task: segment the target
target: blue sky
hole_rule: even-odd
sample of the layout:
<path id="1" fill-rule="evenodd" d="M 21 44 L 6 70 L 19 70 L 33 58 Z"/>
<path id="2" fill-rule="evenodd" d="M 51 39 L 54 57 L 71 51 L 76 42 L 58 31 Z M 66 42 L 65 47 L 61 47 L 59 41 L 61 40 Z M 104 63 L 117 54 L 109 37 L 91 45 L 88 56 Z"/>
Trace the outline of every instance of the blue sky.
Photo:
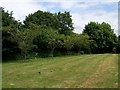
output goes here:
<path id="1" fill-rule="evenodd" d="M 27 15 L 34 12 L 38 10 L 49 11 L 53 13 L 60 11 L 64 12 L 65 11 L 70 11 L 70 13 L 71 13 L 75 29 L 74 32 L 79 33 L 81 33 L 84 28 L 85 24 L 86 24 L 91 21 L 100 22 L 100 23 L 103 22 L 103 21 L 108 23 L 111 24 L 112 28 L 115 29 L 115 33 L 118 34 L 118 0 L 90 0 L 92 1 L 88 0 L 35 0 L 23 0 L 19 1 L 15 0 L 1 0 L 0 2 L 0 6 L 4 7 L 5 9 L 6 10 L 13 11 L 14 15 L 13 16 L 18 20 L 23 21 Z"/>

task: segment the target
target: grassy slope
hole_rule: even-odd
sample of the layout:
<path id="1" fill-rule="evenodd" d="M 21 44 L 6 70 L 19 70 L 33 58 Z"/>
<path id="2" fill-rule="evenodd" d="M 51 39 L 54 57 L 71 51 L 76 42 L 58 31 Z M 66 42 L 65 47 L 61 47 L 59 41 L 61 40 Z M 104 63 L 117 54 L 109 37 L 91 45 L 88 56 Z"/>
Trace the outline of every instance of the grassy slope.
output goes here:
<path id="1" fill-rule="evenodd" d="M 90 55 L 72 56 L 61 57 L 47 58 L 42 58 L 31 60 L 29 61 L 31 62 L 25 62 L 19 61 L 8 63 L 3 63 L 3 79 L 2 84 L 3 82 L 3 88 L 44 88 L 42 87 L 51 88 L 58 88 L 62 87 L 63 88 L 67 87 L 71 88 L 90 87 L 94 88 L 98 87 L 102 88 L 109 87 L 117 87 L 118 83 L 118 59 L 117 54 L 98 54 L 94 55 Z M 38 72 L 41 72 L 41 74 L 38 74 Z"/>

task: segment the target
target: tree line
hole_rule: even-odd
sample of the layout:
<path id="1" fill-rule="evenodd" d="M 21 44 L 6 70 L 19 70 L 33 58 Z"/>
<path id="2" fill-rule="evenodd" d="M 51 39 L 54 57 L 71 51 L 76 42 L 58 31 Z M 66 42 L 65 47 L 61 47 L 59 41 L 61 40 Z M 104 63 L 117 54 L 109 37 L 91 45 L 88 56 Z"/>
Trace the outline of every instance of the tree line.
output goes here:
<path id="1" fill-rule="evenodd" d="M 52 56 L 81 54 L 104 53 L 120 53 L 120 36 L 116 36 L 113 29 L 112 30 L 110 24 L 103 22 L 104 23 L 93 22 L 89 22 L 85 27 L 82 33 L 81 34 L 73 33 L 74 29 L 72 19 L 70 14 L 71 13 L 66 11 L 64 12 L 53 13 L 39 10 L 33 13 L 28 15 L 22 23 L 19 21 L 15 20 L 15 19 L 12 15 L 14 14 L 11 12 L 5 11 L 1 6 L 2 18 L 2 51 L 3 61 L 4 59 L 17 58 L 27 58 L 39 56 L 43 57 Z"/>

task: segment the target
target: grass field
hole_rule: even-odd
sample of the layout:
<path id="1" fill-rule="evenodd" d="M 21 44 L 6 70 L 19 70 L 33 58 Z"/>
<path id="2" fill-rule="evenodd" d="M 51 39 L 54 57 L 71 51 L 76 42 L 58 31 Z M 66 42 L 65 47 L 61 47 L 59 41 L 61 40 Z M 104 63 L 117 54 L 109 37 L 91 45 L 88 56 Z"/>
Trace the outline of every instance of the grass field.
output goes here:
<path id="1" fill-rule="evenodd" d="M 3 74 L 2 79 L 3 79 L 2 83 L 2 87 L 5 88 L 117 88 L 118 86 L 118 55 L 116 54 L 92 54 L 90 55 L 69 56 L 59 57 L 47 58 L 43 58 L 31 59 L 28 61 L 19 61 L 3 63 L 2 70 L 3 68 Z M 38 73 L 39 71 L 40 73 L 40 74 Z"/>

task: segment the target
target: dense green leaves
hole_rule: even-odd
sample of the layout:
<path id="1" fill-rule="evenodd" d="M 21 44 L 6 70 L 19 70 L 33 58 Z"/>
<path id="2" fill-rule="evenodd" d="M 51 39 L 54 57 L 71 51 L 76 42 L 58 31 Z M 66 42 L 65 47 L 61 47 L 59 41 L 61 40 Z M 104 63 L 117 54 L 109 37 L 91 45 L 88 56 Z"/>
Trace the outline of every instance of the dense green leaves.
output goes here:
<path id="1" fill-rule="evenodd" d="M 27 28 L 28 28 L 30 23 L 31 23 L 39 25 L 43 25 L 49 27 L 55 27 L 55 18 L 52 13 L 48 12 L 44 12 L 39 10 L 38 11 L 32 14 L 29 14 L 24 21 L 25 26 L 24 24 L 24 26 Z"/>
<path id="2" fill-rule="evenodd" d="M 59 12 L 54 14 L 49 12 L 45 12 L 38 10 L 38 11 L 28 15 L 25 19 L 23 24 L 20 22 L 15 20 L 12 16 L 12 12 L 5 12 L 3 8 L 1 8 L 3 17 L 2 18 L 2 47 L 3 59 L 6 57 L 10 58 L 9 57 L 11 56 L 12 58 L 18 56 L 25 58 L 29 55 L 29 56 L 33 55 L 38 56 L 36 55 L 43 56 L 53 56 L 57 53 L 66 54 L 74 54 L 93 53 L 103 53 L 120 52 L 120 36 L 118 39 L 113 30 L 109 24 L 104 22 L 100 24 L 101 23 L 91 22 L 87 24 L 89 25 L 85 25 L 85 29 L 84 29 L 82 34 L 79 34 L 73 33 L 74 28 L 73 25 L 71 17 L 70 12 Z"/>
<path id="3" fill-rule="evenodd" d="M 53 14 L 49 12 L 45 12 L 38 10 L 38 11 L 32 14 L 29 14 L 24 21 L 24 27 L 28 28 L 30 23 L 31 23 L 44 26 L 58 30 L 58 33 L 66 35 L 70 35 L 70 34 L 73 30 L 73 25 L 70 13 L 68 12 L 60 13 L 62 12 L 60 12 Z"/>
<path id="4" fill-rule="evenodd" d="M 94 40 L 95 43 L 93 44 L 92 48 L 95 54 L 96 53 L 105 53 L 112 52 L 112 49 L 115 48 L 116 48 L 117 42 L 117 37 L 114 33 L 112 28 L 111 30 L 111 26 L 107 23 L 104 22 L 100 24 L 99 23 L 91 22 L 89 23 L 87 24 L 89 25 L 86 25 L 84 30 L 83 33 L 87 33 L 89 35 L 90 39 L 90 40 Z"/>
<path id="5" fill-rule="evenodd" d="M 19 52 L 18 45 L 17 41 L 15 37 L 18 27 L 18 23 L 17 22 L 12 16 L 12 11 L 9 15 L 8 10 L 6 13 L 3 8 L 1 8 L 0 9 L 3 9 L 1 10 L 2 12 L 2 51 L 3 55 L 2 53 L 3 57 L 4 60 L 4 58 L 15 57 L 15 55 Z"/>
<path id="6" fill-rule="evenodd" d="M 74 28 L 73 25 L 71 17 L 70 12 L 66 12 L 66 11 L 63 13 L 59 12 L 55 14 L 55 16 L 57 20 L 56 24 L 57 22 L 57 28 L 60 34 L 69 35 L 71 34 Z"/>
<path id="7" fill-rule="evenodd" d="M 8 10 L 6 13 L 5 11 L 1 6 L 0 8 L 2 12 L 2 25 L 3 27 L 8 26 L 16 27 L 17 23 L 17 21 L 12 17 L 13 13 L 12 12 L 8 13 Z"/>
<path id="8" fill-rule="evenodd" d="M 9 27 L 10 26 L 6 27 L 3 27 L 2 30 L 2 54 L 3 52 L 2 56 L 3 54 L 3 59 L 11 56 L 12 57 L 13 57 L 19 52 L 17 40 L 16 41 L 15 35 L 16 33 L 14 29 Z"/>
<path id="9" fill-rule="evenodd" d="M 50 53 L 52 57 L 53 55 L 54 49 L 57 47 L 61 47 L 62 45 L 62 39 L 63 35 L 58 34 L 58 31 L 51 28 L 46 28 L 48 29 L 43 29 L 38 32 L 39 33 L 37 37 L 35 38 L 34 39 L 34 44 L 37 45 L 39 51 L 44 50 L 52 51 Z"/>

